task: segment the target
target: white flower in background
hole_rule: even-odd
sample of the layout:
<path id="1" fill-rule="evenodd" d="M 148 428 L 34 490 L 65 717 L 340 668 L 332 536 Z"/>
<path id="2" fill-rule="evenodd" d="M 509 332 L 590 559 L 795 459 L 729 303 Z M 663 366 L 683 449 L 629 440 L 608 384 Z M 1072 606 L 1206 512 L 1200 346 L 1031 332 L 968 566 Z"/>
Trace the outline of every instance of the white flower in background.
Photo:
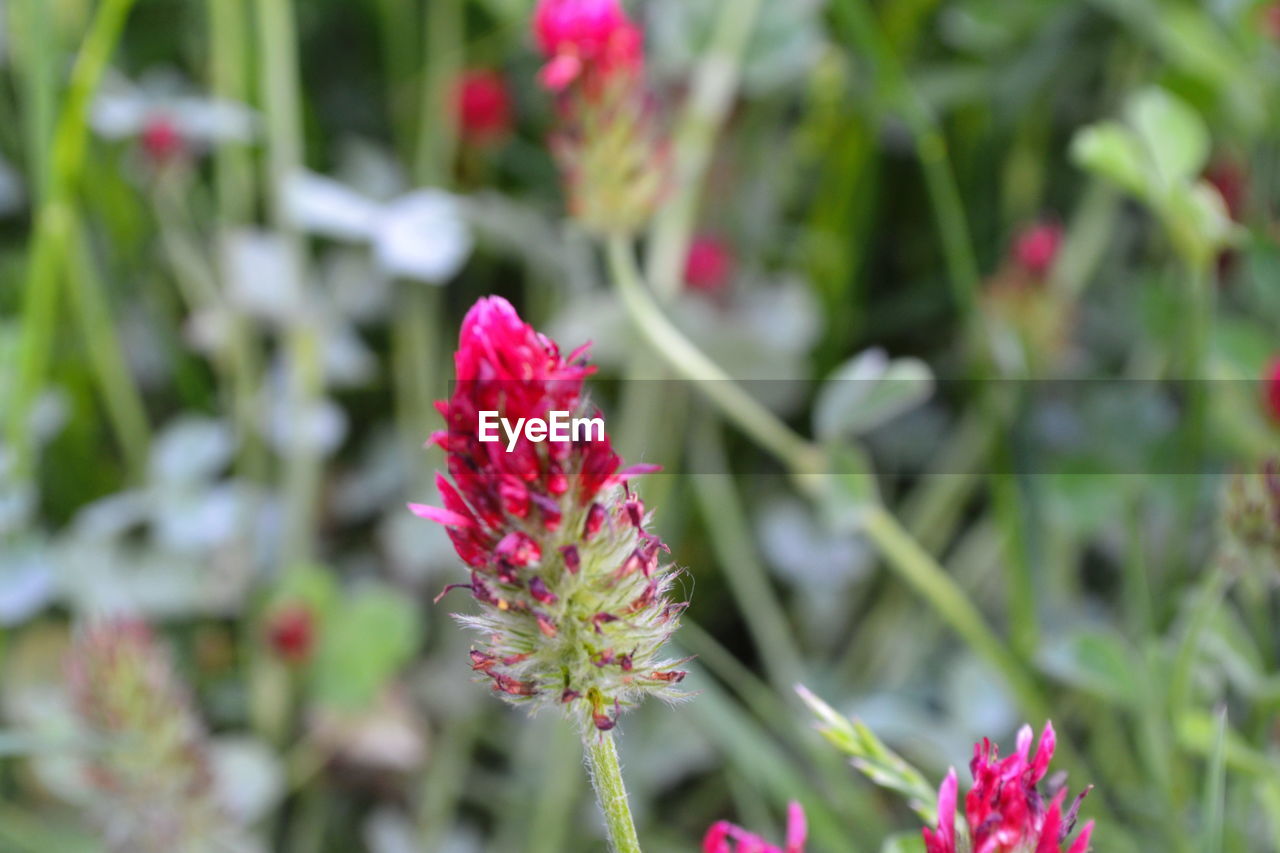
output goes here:
<path id="1" fill-rule="evenodd" d="M 458 273 L 472 253 L 473 238 L 459 198 L 444 191 L 433 189 L 417 190 L 384 203 L 375 200 L 336 180 L 306 171 L 285 178 L 284 195 L 288 215 L 296 226 L 311 233 L 341 241 L 365 243 L 369 245 L 379 268 L 389 275 L 436 284 L 445 284 Z"/>
<path id="2" fill-rule="evenodd" d="M 224 143 L 249 143 L 255 138 L 258 122 L 257 114 L 243 104 L 200 95 L 176 73 L 158 70 L 146 73 L 135 83 L 116 73 L 104 81 L 91 110 L 90 123 L 95 132 L 107 139 L 136 139 L 146 155 L 154 161 L 163 162 L 178 156 L 200 152 Z"/>

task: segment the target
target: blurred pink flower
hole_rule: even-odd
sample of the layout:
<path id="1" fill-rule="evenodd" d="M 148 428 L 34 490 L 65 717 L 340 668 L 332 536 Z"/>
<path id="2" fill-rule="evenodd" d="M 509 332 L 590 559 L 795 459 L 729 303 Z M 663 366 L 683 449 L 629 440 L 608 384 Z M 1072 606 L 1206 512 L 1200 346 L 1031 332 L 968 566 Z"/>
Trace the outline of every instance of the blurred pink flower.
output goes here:
<path id="1" fill-rule="evenodd" d="M 302 603 L 294 603 L 278 607 L 267 617 L 266 638 L 271 651 L 283 662 L 294 665 L 304 663 L 309 660 L 315 648 L 316 634 L 315 616 L 310 607 Z"/>
<path id="2" fill-rule="evenodd" d="M 974 757 L 970 765 L 974 783 L 964 802 L 968 844 L 958 841 L 956 832 L 957 778 L 953 768 L 939 789 L 937 829 L 924 828 L 923 833 L 927 853 L 1063 853 L 1062 845 L 1074 829 L 1077 812 L 1088 788 L 1079 795 L 1064 816 L 1062 809 L 1066 789 L 1060 790 L 1047 804 L 1037 787 L 1046 774 L 1055 749 L 1055 733 L 1051 723 L 1046 723 L 1034 756 L 1030 753 L 1033 733 L 1028 725 L 1019 732 L 1015 752 L 1001 761 L 997 747 L 986 739 L 975 745 Z M 1088 822 L 1065 853 L 1086 853 L 1094 823 Z"/>
<path id="3" fill-rule="evenodd" d="M 685 271 L 685 281 L 690 290 L 714 295 L 722 292 L 728 284 L 734 268 L 734 258 L 730 248 L 718 238 L 710 235 L 704 235 L 696 237 L 690 246 L 686 260 Z"/>
<path id="4" fill-rule="evenodd" d="M 488 145 L 500 140 L 510 133 L 513 121 L 512 112 L 512 101 L 505 79 L 499 71 L 488 69 L 473 69 L 462 74 L 455 86 L 454 97 L 458 123 L 464 140 L 474 145 Z"/>
<path id="5" fill-rule="evenodd" d="M 807 835 L 807 825 L 804 811 L 798 803 L 792 802 L 788 808 L 788 818 L 785 848 L 771 845 L 759 837 L 740 828 L 726 821 L 720 821 L 712 825 L 704 837 L 702 848 L 703 853 L 803 853 Z"/>
<path id="6" fill-rule="evenodd" d="M 547 61 L 540 74 L 541 83 L 553 91 L 561 91 L 581 80 L 589 89 L 598 90 L 615 74 L 636 75 L 643 67 L 643 35 L 616 0 L 540 0 L 534 15 L 533 27 L 537 44 Z"/>
<path id="7" fill-rule="evenodd" d="M 139 134 L 139 143 L 144 153 L 153 164 L 162 165 L 171 161 L 186 152 L 187 148 L 182 132 L 174 122 L 165 116 L 158 115 L 149 119 Z"/>
<path id="8" fill-rule="evenodd" d="M 1021 231 L 1015 239 L 1012 252 L 1013 260 L 1018 266 L 1037 279 L 1042 279 L 1051 271 L 1063 241 L 1064 233 L 1062 226 L 1055 223 L 1042 222 L 1030 226 Z"/>

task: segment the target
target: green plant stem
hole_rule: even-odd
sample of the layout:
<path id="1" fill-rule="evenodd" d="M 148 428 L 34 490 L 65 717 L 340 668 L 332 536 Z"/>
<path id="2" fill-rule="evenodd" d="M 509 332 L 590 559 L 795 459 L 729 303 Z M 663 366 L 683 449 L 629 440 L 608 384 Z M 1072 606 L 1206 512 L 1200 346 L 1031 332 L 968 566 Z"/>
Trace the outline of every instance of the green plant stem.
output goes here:
<path id="1" fill-rule="evenodd" d="M 303 167 L 303 142 L 297 37 L 293 6 L 289 0 L 256 0 L 261 68 L 261 97 L 266 115 L 268 147 L 267 172 L 272 223 L 283 239 L 300 288 L 306 291 L 308 276 L 304 239 L 288 218 L 283 195 L 283 182 Z M 286 565 L 308 560 L 313 547 L 322 469 L 320 454 L 308 434 L 308 419 L 323 391 L 324 378 L 320 362 L 320 339 L 313 316 L 292 317 L 286 340 L 290 412 L 295 424 L 293 440 L 285 453 L 284 484 L 286 503 L 282 556 Z"/>
<path id="2" fill-rule="evenodd" d="M 462 69 L 464 54 L 464 20 L 461 0 L 433 0 L 426 4 L 425 28 L 426 61 L 417 141 L 416 176 L 420 183 L 445 186 L 449 184 L 457 148 L 458 130 L 451 101 L 453 87 Z"/>
<path id="3" fill-rule="evenodd" d="M 629 240 L 626 236 L 615 236 L 609 240 L 608 251 L 610 269 L 615 286 L 636 329 L 660 357 L 716 404 L 747 434 L 789 466 L 793 474 L 815 474 L 824 470 L 825 460 L 821 450 L 797 434 L 765 407 L 751 397 L 724 371 L 683 335 L 662 312 L 642 281 Z"/>
<path id="4" fill-rule="evenodd" d="M 250 99 L 248 50 L 249 32 L 245 0 L 205 0 L 210 36 L 210 62 L 209 71 L 212 93 L 218 97 L 246 104 Z M 218 218 L 223 226 L 243 225 L 252 219 L 254 199 L 254 181 L 252 157 L 246 145 L 229 142 L 217 145 L 212 153 Z"/>
<path id="5" fill-rule="evenodd" d="M 698 474 L 693 477 L 694 490 L 714 548 L 733 596 L 746 617 L 747 626 L 775 689 L 785 691 L 795 682 L 804 680 L 806 668 L 792 629 L 752 545 L 753 535 L 730 474 L 718 424 L 705 414 L 694 431 L 693 451 L 699 465 Z"/>
<path id="6" fill-rule="evenodd" d="M 98 6 L 72 71 L 71 82 L 53 135 L 48 168 L 37 165 L 37 189 L 41 199 L 31 244 L 31 257 L 26 284 L 13 395 L 4 414 L 6 439 L 14 454 L 16 473 L 21 477 L 32 469 L 34 435 L 27 427 L 28 416 L 46 374 L 56 324 L 59 280 L 63 273 L 70 232 L 74 190 L 83 170 L 88 137 L 88 114 L 90 104 L 135 0 L 104 0 Z M 41 123 L 40 105 L 47 96 L 48 81 L 36 80 L 33 86 L 41 92 L 37 108 L 37 124 Z M 48 145 L 37 133 L 32 135 L 32 145 Z M 32 49 L 50 48 L 51 44 L 35 44 Z M 45 61 L 37 56 L 33 63 Z"/>
<path id="7" fill-rule="evenodd" d="M 837 22 L 843 26 L 857 51 L 870 59 L 876 76 L 887 97 L 896 107 L 911 131 L 940 234 L 954 299 L 964 318 L 972 322 L 977 316 L 977 298 L 980 281 L 979 267 L 973 250 L 961 194 L 951 166 L 945 139 L 921 97 L 912 87 L 900 62 L 867 0 L 840 0 L 835 7 Z"/>
<path id="8" fill-rule="evenodd" d="M 134 481 L 140 483 L 145 477 L 151 433 L 142 397 L 127 364 L 110 310 L 103 281 L 95 268 L 87 238 L 78 220 L 72 215 L 69 220 L 67 240 L 70 262 L 70 303 L 76 315 L 108 415 Z"/>
<path id="9" fill-rule="evenodd" d="M 682 284 L 682 273 L 691 238 L 704 177 L 713 153 L 715 140 L 736 95 L 741 74 L 742 57 L 748 45 L 763 0 L 721 0 L 720 11 L 710 43 L 696 70 L 682 116 L 675 132 L 673 192 L 655 219 L 651 232 L 650 251 L 646 273 L 660 299 L 665 301 L 677 293 Z"/>
<path id="10" fill-rule="evenodd" d="M 588 734 L 585 746 L 587 761 L 593 787 L 600 807 L 604 816 L 613 853 L 640 853 L 641 849 L 631 813 L 613 736 L 606 732 Z"/>
<path id="11" fill-rule="evenodd" d="M 865 509 L 863 530 L 899 576 L 915 589 L 970 647 L 1000 673 L 1014 697 L 1027 715 L 1036 720 L 1048 718 L 1048 709 L 1037 686 L 1027 673 L 1021 661 L 1009 651 L 1004 642 L 993 632 L 965 593 L 946 572 L 910 536 L 889 512 L 877 505 Z"/>

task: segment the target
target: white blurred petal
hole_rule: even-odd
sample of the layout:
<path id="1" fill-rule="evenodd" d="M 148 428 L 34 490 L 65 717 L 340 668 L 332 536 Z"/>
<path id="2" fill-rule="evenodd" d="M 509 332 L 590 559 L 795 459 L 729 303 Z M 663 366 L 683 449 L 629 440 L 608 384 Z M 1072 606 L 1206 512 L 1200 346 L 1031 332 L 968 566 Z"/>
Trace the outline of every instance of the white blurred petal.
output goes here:
<path id="1" fill-rule="evenodd" d="M 377 359 L 358 334 L 346 324 L 331 324 L 324 333 L 324 366 L 329 385 L 334 388 L 360 387 L 366 384 L 377 374 Z"/>
<path id="2" fill-rule="evenodd" d="M 443 284 L 457 274 L 469 257 L 473 246 L 473 239 L 457 199 L 448 193 L 437 190 L 421 190 L 400 198 L 387 206 L 377 223 L 373 238 L 375 255 L 380 265 L 391 274 L 436 284 Z"/>
<path id="3" fill-rule="evenodd" d="M 147 493 L 140 491 L 126 491 L 110 495 L 93 502 L 79 511 L 75 517 L 72 530 L 74 536 L 86 541 L 99 542 L 114 539 L 150 519 L 151 502 Z"/>
<path id="4" fill-rule="evenodd" d="M 344 247 L 334 247 L 324 255 L 321 271 L 333 307 L 339 314 L 356 323 L 368 323 L 384 318 L 390 309 L 392 292 L 391 279 L 377 270 L 367 252 Z"/>
<path id="5" fill-rule="evenodd" d="M 191 494 L 173 493 L 162 490 L 157 493 L 153 521 L 156 540 L 163 547 L 185 554 L 197 554 L 207 552 L 231 541 L 235 536 L 245 515 L 247 506 L 235 484 L 224 484 Z"/>
<path id="6" fill-rule="evenodd" d="M 107 139 L 121 139 L 134 136 L 142 130 L 152 109 L 151 101 L 135 89 L 122 87 L 119 91 L 100 93 L 93 103 L 89 120 L 90 125 L 97 134 Z"/>
<path id="7" fill-rule="evenodd" d="M 51 559 L 35 544 L 27 547 L 8 548 L 4 554 L 0 554 L 0 626 L 11 627 L 21 624 L 38 613 L 52 600 L 55 587 Z"/>
<path id="8" fill-rule="evenodd" d="M 265 816 L 279 801 L 284 789 L 284 773 L 279 760 L 269 748 L 258 740 L 246 737 L 220 737 L 213 742 L 210 752 L 214 788 L 219 802 L 236 825 L 249 826 Z"/>
<path id="9" fill-rule="evenodd" d="M 296 259 L 288 246 L 279 236 L 263 230 L 240 229 L 231 233 L 223 243 L 224 265 L 228 279 L 228 290 L 231 302 L 247 314 L 284 325 L 305 312 L 304 294 Z"/>
<path id="10" fill-rule="evenodd" d="M 274 401 L 268 417 L 267 437 L 275 450 L 284 453 L 301 443 L 315 452 L 325 455 L 331 454 L 342 444 L 347 432 L 348 424 L 346 415 L 338 405 L 328 400 L 319 400 L 304 408 L 291 405 L 287 402 L 287 395 L 282 395 Z"/>
<path id="11" fill-rule="evenodd" d="M 283 193 L 286 216 L 299 228 L 322 236 L 349 241 L 361 241 L 371 238 L 382 214 L 381 206 L 338 181 L 307 171 L 300 171 L 284 178 Z"/>
<path id="12" fill-rule="evenodd" d="M 151 477 L 160 482 L 186 482 L 213 477 L 230 463 L 236 442 L 231 429 L 225 422 L 211 418 L 189 416 L 178 419 L 158 436 L 151 449 Z"/>
<path id="13" fill-rule="evenodd" d="M 242 104 L 228 100 L 189 96 L 176 99 L 165 108 L 171 114 L 176 125 L 185 137 L 207 143 L 233 142 L 248 143 L 255 138 L 258 126 L 258 118 L 255 112 Z"/>

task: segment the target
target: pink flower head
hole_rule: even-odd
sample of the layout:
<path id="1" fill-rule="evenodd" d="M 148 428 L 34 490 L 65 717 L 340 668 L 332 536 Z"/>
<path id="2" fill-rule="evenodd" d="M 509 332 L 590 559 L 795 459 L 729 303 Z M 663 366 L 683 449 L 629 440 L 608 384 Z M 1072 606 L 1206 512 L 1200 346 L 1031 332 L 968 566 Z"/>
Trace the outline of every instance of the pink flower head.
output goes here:
<path id="1" fill-rule="evenodd" d="M 181 131 L 174 121 L 163 115 L 157 115 L 150 118 L 143 127 L 139 135 L 139 143 L 146 156 L 155 164 L 162 165 L 174 160 L 186 150 L 186 142 Z"/>
<path id="2" fill-rule="evenodd" d="M 1055 223 L 1039 223 L 1028 227 L 1019 233 L 1014 242 L 1012 253 L 1014 262 L 1022 269 L 1036 279 L 1043 279 L 1051 270 L 1059 252 L 1064 236 L 1063 227 Z"/>
<path id="3" fill-rule="evenodd" d="M 553 91 L 562 91 L 579 80 L 584 80 L 594 87 L 618 73 L 633 75 L 643 67 L 643 34 L 629 18 L 617 0 L 540 0 L 534 15 L 534 33 L 538 46 L 547 61 L 540 75 L 543 85 Z"/>
<path id="4" fill-rule="evenodd" d="M 1273 41 L 1280 41 L 1280 2 L 1274 2 L 1267 5 L 1263 11 L 1263 22 L 1266 33 Z"/>
<path id="5" fill-rule="evenodd" d="M 711 826 L 704 838 L 702 848 L 703 853 L 803 853 L 807 835 L 807 823 L 803 809 L 797 802 L 791 802 L 788 808 L 786 847 L 775 846 L 727 821 L 719 821 Z"/>
<path id="6" fill-rule="evenodd" d="M 940 787 L 938 806 L 939 825 L 936 830 L 925 828 L 923 832 L 927 853 L 957 853 L 963 849 L 975 853 L 1064 853 L 1062 846 L 1073 831 L 1079 807 L 1089 788 L 1080 794 L 1066 813 L 1062 812 L 1065 790 L 1060 791 L 1047 803 L 1037 787 L 1046 774 L 1055 748 L 1055 735 L 1051 722 L 1046 724 L 1035 753 L 1031 755 L 1032 731 L 1028 725 L 1018 733 L 1016 752 L 1000 760 L 998 748 L 987 739 L 975 745 L 974 757 L 970 765 L 974 783 L 965 800 L 965 822 L 968 839 L 967 847 L 956 840 L 957 779 L 953 769 Z M 1093 827 L 1089 821 L 1065 853 L 1086 853 Z"/>
<path id="7" fill-rule="evenodd" d="M 730 249 L 724 242 L 713 236 L 704 235 L 695 238 L 690 246 L 685 265 L 685 280 L 688 287 L 694 291 L 713 295 L 723 292 L 733 273 L 734 259 Z"/>
<path id="8" fill-rule="evenodd" d="M 509 303 L 497 296 L 481 299 L 464 318 L 455 364 L 457 379 L 451 400 L 437 404 L 448 428 L 431 439 L 446 452 L 449 477 L 436 478 L 444 507 L 409 505 L 415 515 L 444 524 L 459 556 L 471 569 L 469 588 L 484 613 L 460 619 L 486 637 L 483 647 L 471 650 L 472 668 L 491 679 L 494 689 L 509 699 L 559 706 L 586 706 L 584 718 L 601 731 L 615 725 L 617 712 L 650 693 L 672 699 L 684 673 L 657 655 L 675 628 L 684 605 L 668 599 L 676 572 L 660 560 L 667 547 L 645 528 L 647 513 L 626 481 L 652 467 L 623 468 L 602 426 L 536 435 L 520 426 L 537 420 L 549 425 L 557 412 L 571 419 L 599 418 L 585 397 L 584 381 L 594 370 L 585 363 L 585 346 L 564 357 L 555 343 L 524 322 Z"/>
<path id="9" fill-rule="evenodd" d="M 1280 424 L 1280 356 L 1276 356 L 1266 370 L 1264 381 L 1265 385 L 1264 392 L 1266 411 L 1276 424 Z"/>
<path id="10" fill-rule="evenodd" d="M 487 145 L 503 138 L 510 132 L 512 125 L 512 100 L 505 80 L 499 71 L 487 69 L 473 69 L 462 74 L 455 86 L 454 97 L 458 124 L 464 139 L 476 145 Z"/>

